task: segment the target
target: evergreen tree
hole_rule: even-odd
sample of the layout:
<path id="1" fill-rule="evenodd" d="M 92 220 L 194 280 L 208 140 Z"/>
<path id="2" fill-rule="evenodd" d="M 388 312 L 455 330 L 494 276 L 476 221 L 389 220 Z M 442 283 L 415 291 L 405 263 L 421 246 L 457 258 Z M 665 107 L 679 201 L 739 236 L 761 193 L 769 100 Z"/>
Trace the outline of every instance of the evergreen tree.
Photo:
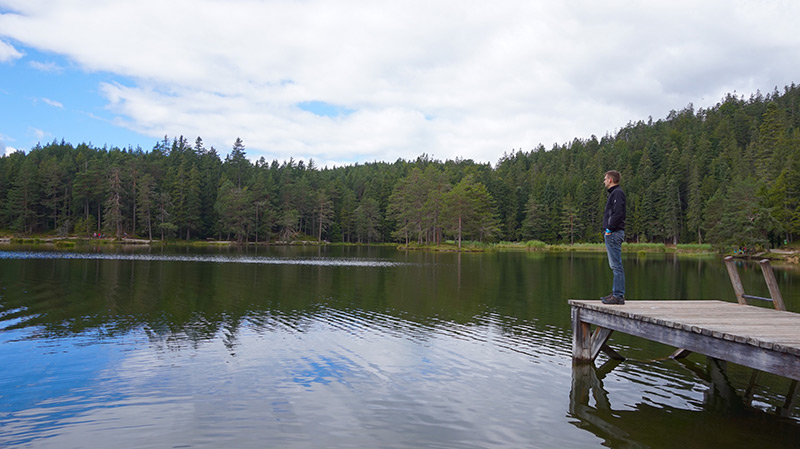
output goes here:
<path id="1" fill-rule="evenodd" d="M 41 203 L 49 220 L 48 227 L 55 230 L 59 227 L 62 216 L 66 214 L 66 210 L 63 211 L 65 191 L 63 187 L 65 183 L 64 180 L 65 173 L 55 157 L 48 157 L 39 166 L 38 171 L 41 182 L 41 192 L 42 194 Z"/>
<path id="2" fill-rule="evenodd" d="M 201 210 L 201 177 L 199 169 L 196 165 L 193 165 L 189 172 L 188 180 L 185 192 L 186 196 L 185 201 L 184 213 L 186 233 L 186 239 L 190 240 L 192 233 L 196 233 L 202 229 Z"/>
<path id="3" fill-rule="evenodd" d="M 526 213 L 523 225 L 523 235 L 526 239 L 545 240 L 548 226 L 546 221 L 548 215 L 546 206 L 539 202 L 536 197 L 530 196 L 526 206 Z"/>
<path id="4" fill-rule="evenodd" d="M 317 237 L 318 241 L 322 241 L 323 234 L 328 228 L 331 225 L 334 213 L 333 212 L 333 203 L 326 191 L 321 190 L 317 192 L 314 205 L 314 211 L 317 224 L 317 231 L 318 229 Z"/>
<path id="5" fill-rule="evenodd" d="M 562 230 L 561 234 L 565 238 L 573 245 L 575 240 L 574 238 L 578 231 L 579 223 L 579 214 L 578 209 L 575 205 L 572 196 L 568 194 L 566 197 L 562 207 L 562 213 L 561 220 Z"/>
<path id="6" fill-rule="evenodd" d="M 358 243 L 364 243 L 377 242 L 380 238 L 380 234 L 378 230 L 382 217 L 381 217 L 378 203 L 375 199 L 369 198 L 364 198 L 354 212 L 354 216 L 355 226 Z"/>
<path id="7" fill-rule="evenodd" d="M 243 183 L 247 176 L 250 167 L 250 163 L 246 157 L 245 147 L 241 138 L 237 138 L 231 152 L 226 159 L 226 164 L 230 167 L 229 174 L 229 178 L 234 180 L 237 188 L 242 188 Z"/>
<path id="8" fill-rule="evenodd" d="M 237 241 L 241 243 L 249 238 L 250 230 L 252 230 L 254 225 L 254 207 L 251 196 L 246 188 L 242 188 L 236 187 L 230 180 L 225 179 L 220 187 L 216 206 L 216 210 L 220 218 L 220 229 L 229 235 L 233 234 Z"/>
<path id="9" fill-rule="evenodd" d="M 124 221 L 122 199 L 124 192 L 121 179 L 119 167 L 114 166 L 110 170 L 108 182 L 108 190 L 109 194 L 104 204 L 104 228 L 109 232 L 113 232 L 117 239 L 122 238 L 123 219 Z"/>
<path id="10" fill-rule="evenodd" d="M 443 202 L 445 207 L 443 217 L 443 221 L 447 229 L 457 239 L 459 251 L 462 246 L 462 239 L 464 235 L 477 237 L 481 240 L 486 234 L 490 235 L 499 228 L 494 219 L 494 208 L 491 197 L 485 185 L 477 181 L 473 175 L 468 175 L 444 195 Z"/>
<path id="11" fill-rule="evenodd" d="M 39 216 L 37 210 L 37 206 L 39 199 L 39 184 L 37 167 L 33 158 L 29 157 L 24 160 L 8 194 L 6 205 L 6 213 L 9 219 L 12 229 L 20 233 L 29 234 L 33 233 L 37 228 L 37 223 Z"/>
<path id="12" fill-rule="evenodd" d="M 700 170 L 698 166 L 692 166 L 690 172 L 688 190 L 688 206 L 686 212 L 686 223 L 691 233 L 695 236 L 698 243 L 703 243 L 702 229 L 703 217 L 703 200 L 701 188 L 701 183 L 699 174 Z"/>
<path id="13" fill-rule="evenodd" d="M 428 195 L 429 186 L 424 177 L 422 170 L 416 167 L 405 177 L 398 181 L 389 199 L 388 212 L 391 218 L 395 220 L 398 226 L 392 237 L 405 240 L 407 246 L 411 237 L 416 239 L 421 245 L 424 235 L 423 226 L 425 225 L 426 217 L 424 208 Z"/>
<path id="14" fill-rule="evenodd" d="M 142 227 L 146 230 L 149 241 L 153 239 L 152 233 L 153 227 L 154 206 L 156 203 L 156 193 L 154 190 L 155 182 L 152 176 L 148 173 L 142 177 L 138 184 L 139 186 L 136 200 L 139 213 L 138 217 L 141 222 Z"/>
<path id="15" fill-rule="evenodd" d="M 278 224 L 281 230 L 280 232 L 281 240 L 288 242 L 299 232 L 300 224 L 300 213 L 295 209 L 285 209 L 280 217 Z"/>
<path id="16" fill-rule="evenodd" d="M 673 245 L 677 245 L 682 227 L 681 201 L 678 183 L 675 179 L 669 179 L 666 183 L 666 187 L 662 199 L 660 215 L 660 220 L 663 224 L 663 237 L 672 241 Z"/>

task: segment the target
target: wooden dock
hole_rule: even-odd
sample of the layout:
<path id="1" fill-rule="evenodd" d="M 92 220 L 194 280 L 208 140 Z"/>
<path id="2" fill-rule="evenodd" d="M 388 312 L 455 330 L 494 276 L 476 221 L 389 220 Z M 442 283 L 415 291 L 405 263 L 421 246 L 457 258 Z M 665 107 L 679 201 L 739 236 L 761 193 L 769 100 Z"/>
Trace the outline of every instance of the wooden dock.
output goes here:
<path id="1" fill-rule="evenodd" d="M 615 359 L 620 356 L 606 344 L 613 331 L 621 332 L 741 365 L 800 381 L 800 314 L 778 310 L 713 300 L 629 300 L 623 305 L 606 305 L 599 301 L 579 300 L 570 300 L 573 332 L 573 360 L 577 362 L 592 362 L 602 350 Z M 597 326 L 591 333 L 591 325 Z"/>

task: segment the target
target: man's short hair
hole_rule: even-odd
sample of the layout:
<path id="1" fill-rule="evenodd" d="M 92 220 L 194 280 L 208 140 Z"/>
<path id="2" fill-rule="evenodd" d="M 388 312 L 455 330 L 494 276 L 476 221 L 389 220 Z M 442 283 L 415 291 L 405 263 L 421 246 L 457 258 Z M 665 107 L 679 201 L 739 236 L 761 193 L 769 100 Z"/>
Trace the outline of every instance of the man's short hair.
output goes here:
<path id="1" fill-rule="evenodd" d="M 607 175 L 614 183 L 615 184 L 619 184 L 621 175 L 618 171 L 614 170 L 610 170 L 605 173 L 606 177 Z"/>

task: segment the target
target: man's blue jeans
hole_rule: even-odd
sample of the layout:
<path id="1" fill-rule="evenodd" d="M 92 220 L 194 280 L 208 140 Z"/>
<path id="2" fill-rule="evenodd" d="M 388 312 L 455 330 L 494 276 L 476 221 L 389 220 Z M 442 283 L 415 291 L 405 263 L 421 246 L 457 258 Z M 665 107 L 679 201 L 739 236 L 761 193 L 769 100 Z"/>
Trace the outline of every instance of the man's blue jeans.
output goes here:
<path id="1" fill-rule="evenodd" d="M 625 293 L 625 279 L 624 270 L 622 262 L 621 252 L 622 244 L 624 240 L 624 230 L 619 230 L 608 234 L 604 234 L 606 248 L 608 257 L 609 265 L 613 273 L 613 277 L 612 294 L 617 297 L 624 297 Z"/>

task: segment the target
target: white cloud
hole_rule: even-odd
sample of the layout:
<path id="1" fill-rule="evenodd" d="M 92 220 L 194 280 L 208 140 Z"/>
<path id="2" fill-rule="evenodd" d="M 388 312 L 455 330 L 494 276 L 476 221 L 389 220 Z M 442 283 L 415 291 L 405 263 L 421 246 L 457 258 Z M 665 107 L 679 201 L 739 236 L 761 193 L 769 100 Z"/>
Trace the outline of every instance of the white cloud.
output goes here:
<path id="1" fill-rule="evenodd" d="M 50 98 L 41 98 L 41 101 L 53 107 L 60 108 L 58 109 L 63 109 L 63 104 L 57 101 L 49 99 Z"/>
<path id="2" fill-rule="evenodd" d="M 15 60 L 20 58 L 24 55 L 11 45 L 4 41 L 0 39 L 0 62 L 7 62 Z"/>
<path id="3" fill-rule="evenodd" d="M 237 137 L 243 137 L 250 156 L 313 158 L 321 162 L 411 159 L 424 152 L 439 158 L 466 157 L 493 162 L 506 150 L 545 146 L 614 131 L 632 120 L 661 117 L 692 102 L 698 107 L 714 105 L 726 92 L 764 90 L 791 83 L 800 71 L 800 36 L 793 20 L 800 15 L 800 2 L 702 2 L 634 3 L 618 1 L 520 1 L 498 2 L 458 1 L 301 1 L 123 0 L 99 3 L 92 0 L 31 0 L 16 2 L 0 0 L 21 13 L 0 15 L 0 34 L 34 47 L 68 56 L 87 70 L 105 71 L 127 77 L 125 83 L 104 83 L 100 89 L 120 125 L 156 138 L 176 135 L 199 136 L 225 153 Z M 333 104 L 353 112 L 339 117 L 321 117 L 297 107 L 310 100 Z"/>
<path id="4" fill-rule="evenodd" d="M 17 151 L 17 149 L 13 147 L 6 144 L 6 141 L 11 140 L 6 136 L 0 134 L 0 154 L 6 155 L 7 156 Z"/>
<path id="5" fill-rule="evenodd" d="M 46 132 L 40 129 L 33 127 L 28 127 L 28 132 L 33 135 L 34 137 L 40 141 L 49 136 L 49 133 Z"/>
<path id="6" fill-rule="evenodd" d="M 43 72 L 52 73 L 59 73 L 63 72 L 63 68 L 57 64 L 53 62 L 48 62 L 32 61 L 29 62 L 29 66 L 35 69 Z"/>

